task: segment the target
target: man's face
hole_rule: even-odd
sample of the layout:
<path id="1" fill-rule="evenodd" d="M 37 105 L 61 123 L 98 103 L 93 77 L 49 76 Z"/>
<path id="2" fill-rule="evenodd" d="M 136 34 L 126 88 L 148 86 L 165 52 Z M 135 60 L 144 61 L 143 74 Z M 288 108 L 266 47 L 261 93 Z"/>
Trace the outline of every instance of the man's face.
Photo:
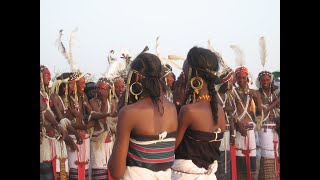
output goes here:
<path id="1" fill-rule="evenodd" d="M 115 86 L 115 90 L 117 97 L 121 97 L 125 89 L 124 83 L 125 82 L 121 80 L 117 80 L 114 84 Z"/>
<path id="2" fill-rule="evenodd" d="M 106 96 L 106 98 L 108 98 L 110 89 L 111 89 L 109 85 L 103 82 L 99 82 L 97 85 L 97 90 L 96 90 L 97 92 L 97 96 L 100 97 Z"/>
<path id="3" fill-rule="evenodd" d="M 76 81 L 74 80 L 68 83 L 69 87 L 69 92 L 71 92 L 69 93 L 74 92 L 76 83 Z"/>
<path id="4" fill-rule="evenodd" d="M 172 72 L 168 74 L 166 78 L 167 78 L 167 82 L 169 87 L 172 88 L 173 84 L 175 80 L 174 79 L 173 73 Z"/>
<path id="5" fill-rule="evenodd" d="M 85 77 L 81 77 L 77 82 L 77 91 L 81 94 L 85 93 L 84 92 L 85 86 L 86 88 L 85 81 Z"/>
<path id="6" fill-rule="evenodd" d="M 88 91 L 88 94 L 92 97 L 96 97 L 97 91 L 96 93 L 96 89 L 92 89 Z"/>
<path id="7" fill-rule="evenodd" d="M 242 72 L 239 72 L 236 76 L 237 84 L 238 82 L 239 87 L 243 87 L 242 88 L 246 87 L 248 82 L 247 78 L 248 78 L 246 73 Z"/>
<path id="8" fill-rule="evenodd" d="M 45 68 L 42 73 L 43 77 L 43 82 L 46 87 L 49 86 L 50 81 L 51 79 L 51 75 L 49 70 L 47 69 L 49 68 Z"/>
<path id="9" fill-rule="evenodd" d="M 263 89 L 268 89 L 270 87 L 271 83 L 271 77 L 269 75 L 265 74 L 260 77 L 260 82 Z"/>

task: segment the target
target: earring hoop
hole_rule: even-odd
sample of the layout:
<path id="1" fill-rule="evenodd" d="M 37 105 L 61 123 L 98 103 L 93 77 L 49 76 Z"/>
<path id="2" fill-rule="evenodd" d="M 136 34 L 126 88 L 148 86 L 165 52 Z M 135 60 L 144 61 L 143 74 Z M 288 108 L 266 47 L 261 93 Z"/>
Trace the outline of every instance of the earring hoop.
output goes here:
<path id="1" fill-rule="evenodd" d="M 130 89 L 130 93 L 135 96 L 135 99 L 138 100 L 138 95 L 139 95 L 143 92 L 143 88 L 141 83 L 137 82 L 133 82 L 135 83 L 131 84 Z M 134 84 L 137 84 L 141 86 L 141 91 L 138 93 L 134 93 L 132 89 L 132 88 Z"/>
<path id="2" fill-rule="evenodd" d="M 191 88 L 195 90 L 194 91 L 197 93 L 195 94 L 199 94 L 199 92 L 202 88 L 203 84 L 203 79 L 199 77 L 195 76 L 197 77 L 193 77 L 190 81 Z M 194 86 L 194 81 L 197 81 L 199 85 L 198 86 Z"/>

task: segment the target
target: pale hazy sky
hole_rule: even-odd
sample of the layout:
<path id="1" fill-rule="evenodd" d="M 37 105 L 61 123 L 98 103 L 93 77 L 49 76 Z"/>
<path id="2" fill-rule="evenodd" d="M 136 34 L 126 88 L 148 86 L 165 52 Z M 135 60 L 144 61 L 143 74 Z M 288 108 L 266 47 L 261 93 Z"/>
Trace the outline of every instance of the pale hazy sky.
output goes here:
<path id="1" fill-rule="evenodd" d="M 74 60 L 82 72 L 89 72 L 99 76 L 107 70 L 107 55 L 112 48 L 119 53 L 121 48 L 129 49 L 135 55 L 142 51 L 147 44 L 151 48 L 148 52 L 155 53 L 156 36 L 160 36 L 160 51 L 162 56 L 173 54 L 185 56 L 194 45 L 207 48 L 207 42 L 210 38 L 215 49 L 220 52 L 230 67 L 235 68 L 235 56 L 229 45 L 236 44 L 240 46 L 244 52 L 247 66 L 255 78 L 262 69 L 260 61 L 258 40 L 260 36 L 264 35 L 267 43 L 267 61 L 265 67 L 269 71 L 280 70 L 280 0 L 274 0 L 156 0 L 49 0 L 40 0 L 40 63 L 47 66 L 52 72 L 56 70 L 63 71 L 70 71 L 70 67 L 55 45 L 60 29 L 64 30 L 63 42 L 67 46 L 71 31 L 77 27 L 76 42 L 73 52 Z M 176 76 L 181 72 L 173 66 Z"/>

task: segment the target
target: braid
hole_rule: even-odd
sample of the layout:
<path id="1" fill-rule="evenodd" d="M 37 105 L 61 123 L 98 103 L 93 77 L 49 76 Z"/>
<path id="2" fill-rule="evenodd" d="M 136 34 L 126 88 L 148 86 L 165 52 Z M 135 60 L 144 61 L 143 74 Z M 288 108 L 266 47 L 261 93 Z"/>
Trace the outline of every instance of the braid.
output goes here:
<path id="1" fill-rule="evenodd" d="M 215 85 L 220 83 L 219 82 L 219 78 L 216 74 L 216 73 L 219 69 L 218 60 L 218 56 L 212 52 L 210 50 L 196 47 L 194 47 L 188 52 L 187 59 L 189 64 L 192 68 L 192 73 L 189 79 L 196 76 L 201 77 L 207 84 L 208 91 L 211 98 L 210 104 L 212 112 L 214 124 L 218 124 L 218 110 L 217 93 L 215 89 Z M 188 99 L 193 96 L 194 90 L 190 88 L 187 95 L 188 95 Z"/>
<path id="2" fill-rule="evenodd" d="M 213 116 L 214 124 L 217 124 L 218 122 L 218 106 L 217 97 L 217 93 L 215 89 L 215 84 L 216 84 L 215 82 L 218 78 L 217 77 L 207 76 L 208 79 L 204 80 L 207 82 L 208 86 L 209 95 L 211 96 L 211 100 L 210 103 Z"/>
<path id="3" fill-rule="evenodd" d="M 158 57 L 152 54 L 148 53 L 142 53 L 137 56 L 137 57 L 131 64 L 131 68 L 139 72 L 144 77 L 141 82 L 144 96 L 149 96 L 152 100 L 153 104 L 157 105 L 159 111 L 161 115 L 163 114 L 164 110 L 161 98 L 162 94 L 162 90 L 165 88 L 165 84 L 161 81 L 160 82 L 162 68 L 160 60 Z M 134 86 L 133 89 L 135 89 Z M 135 91 L 138 92 L 140 91 Z"/>

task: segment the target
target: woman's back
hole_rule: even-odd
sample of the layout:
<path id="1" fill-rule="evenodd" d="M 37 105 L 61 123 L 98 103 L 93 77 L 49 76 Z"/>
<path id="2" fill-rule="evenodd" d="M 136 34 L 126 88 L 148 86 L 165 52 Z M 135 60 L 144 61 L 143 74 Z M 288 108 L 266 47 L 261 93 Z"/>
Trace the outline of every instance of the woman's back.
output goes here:
<path id="1" fill-rule="evenodd" d="M 176 109 L 173 103 L 169 102 L 166 98 L 162 98 L 163 100 L 163 106 L 164 110 L 162 116 L 160 114 L 156 106 L 152 102 L 150 98 L 143 98 L 136 103 L 128 106 L 128 113 L 131 113 L 132 115 L 130 120 L 134 121 L 134 127 L 132 130 L 132 135 L 158 135 L 165 131 L 169 133 L 170 132 L 176 132 L 178 125 L 177 114 Z"/>
<path id="2" fill-rule="evenodd" d="M 170 178 L 171 174 L 171 166 L 175 158 L 174 154 L 175 150 L 176 133 L 178 125 L 176 108 L 173 103 L 169 102 L 164 96 L 165 93 L 164 84 L 160 79 L 161 75 L 161 63 L 159 58 L 153 54 L 141 53 L 132 61 L 128 76 L 127 87 L 125 97 L 125 106 L 120 111 L 118 115 L 118 121 L 116 139 L 113 151 L 109 163 L 110 174 L 117 179 L 150 179 L 151 177 L 164 176 Z"/>

